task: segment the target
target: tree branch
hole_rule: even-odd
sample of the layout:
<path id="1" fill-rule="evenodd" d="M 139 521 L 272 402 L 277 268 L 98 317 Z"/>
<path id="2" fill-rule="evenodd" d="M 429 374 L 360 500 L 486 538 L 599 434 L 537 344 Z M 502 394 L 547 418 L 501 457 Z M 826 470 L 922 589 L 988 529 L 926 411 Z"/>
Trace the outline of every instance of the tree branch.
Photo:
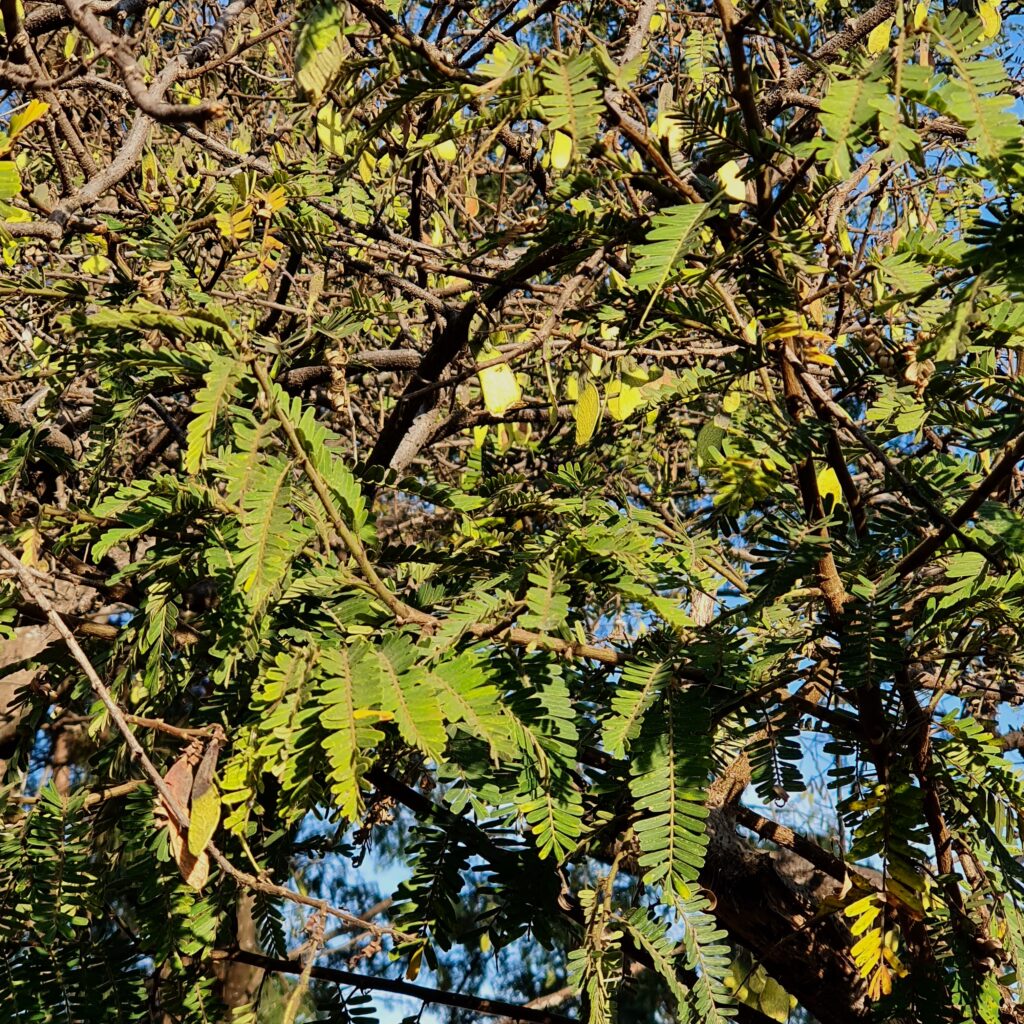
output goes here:
<path id="1" fill-rule="evenodd" d="M 573 1019 L 539 1008 L 532 1008 L 502 1001 L 448 992 L 399 980 L 370 976 L 333 968 L 313 966 L 309 971 L 311 977 L 364 990 L 382 991 L 413 998 L 426 1003 L 463 1009 L 487 1016 L 503 1017 L 529 1024 L 573 1024 Z M 304 967 L 297 961 L 274 958 L 242 950 L 234 951 L 215 951 L 213 958 L 247 964 L 270 972 L 297 975 L 302 973 Z"/>

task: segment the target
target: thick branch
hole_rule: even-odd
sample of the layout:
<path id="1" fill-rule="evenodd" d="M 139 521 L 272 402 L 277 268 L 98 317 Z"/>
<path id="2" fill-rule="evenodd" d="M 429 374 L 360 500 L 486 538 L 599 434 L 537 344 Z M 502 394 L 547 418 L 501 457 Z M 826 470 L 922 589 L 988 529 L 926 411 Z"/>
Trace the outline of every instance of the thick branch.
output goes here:
<path id="1" fill-rule="evenodd" d="M 922 541 L 899 562 L 895 569 L 896 575 L 905 576 L 926 564 L 931 558 L 959 528 L 969 521 L 985 501 L 1013 471 L 1017 463 L 1024 459 L 1024 433 L 1005 447 L 1002 454 L 992 469 L 967 500 L 955 511 L 949 515 L 947 521 L 933 534 Z"/>
<path id="2" fill-rule="evenodd" d="M 382 991 L 410 997 L 430 1004 L 460 1008 L 488 1016 L 503 1017 L 532 1024 L 572 1024 L 572 1019 L 540 1008 L 532 1008 L 502 1001 L 448 992 L 399 980 L 365 975 L 339 969 L 313 966 L 309 973 L 311 977 L 364 990 Z M 274 958 L 242 950 L 215 952 L 214 958 L 248 964 L 273 973 L 300 974 L 304 968 L 299 961 Z"/>
<path id="3" fill-rule="evenodd" d="M 116 66 L 133 101 L 140 110 L 153 120 L 201 123 L 221 114 L 223 110 L 223 104 L 206 101 L 194 105 L 166 103 L 161 96 L 170 82 L 161 89 L 156 83 L 147 87 L 142 69 L 121 38 L 108 29 L 93 12 L 87 0 L 65 0 L 65 5 L 74 24 L 97 48 L 101 54 L 109 57 Z M 184 61 L 174 60 L 168 66 L 171 82 Z M 247 5 L 241 0 L 236 0 L 229 10 L 240 4 L 239 12 Z"/>
<path id="4" fill-rule="evenodd" d="M 774 119 L 792 101 L 791 97 L 793 93 L 808 82 L 824 67 L 866 39 L 872 30 L 895 14 L 897 0 L 881 0 L 874 7 L 847 23 L 846 27 L 828 40 L 812 53 L 809 61 L 786 75 L 778 86 L 767 94 L 759 105 L 759 113 L 766 123 Z"/>

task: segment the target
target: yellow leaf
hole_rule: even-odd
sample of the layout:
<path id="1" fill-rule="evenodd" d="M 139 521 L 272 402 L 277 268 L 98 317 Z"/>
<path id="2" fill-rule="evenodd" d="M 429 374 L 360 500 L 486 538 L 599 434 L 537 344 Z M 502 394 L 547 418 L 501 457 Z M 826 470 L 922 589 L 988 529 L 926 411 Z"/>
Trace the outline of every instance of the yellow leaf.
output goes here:
<path id="1" fill-rule="evenodd" d="M 224 213 L 216 215 L 216 222 L 222 237 L 229 240 L 242 241 L 246 239 L 251 235 L 252 227 L 252 211 L 250 207 L 246 206 L 231 213 Z"/>
<path id="2" fill-rule="evenodd" d="M 999 34 L 1002 24 L 1002 20 L 996 4 L 991 2 L 981 2 L 978 8 L 978 14 L 981 20 L 983 28 L 982 36 L 986 39 L 990 39 L 995 37 Z"/>
<path id="3" fill-rule="evenodd" d="M 870 969 L 881 956 L 881 947 L 882 937 L 880 929 L 868 930 L 852 948 L 851 952 L 856 962 L 862 967 L 866 965 Z M 855 923 L 854 928 L 858 927 L 860 921 Z"/>
<path id="4" fill-rule="evenodd" d="M 522 397 L 521 387 L 511 367 L 506 362 L 484 368 L 477 371 L 485 406 L 489 412 L 499 416 L 519 402 Z M 483 363 L 498 355 L 495 349 L 487 347 L 482 349 L 479 357 Z"/>
<path id="5" fill-rule="evenodd" d="M 929 10 L 928 3 L 922 1 L 916 5 L 913 16 L 913 26 L 915 30 L 920 29 L 925 23 L 927 19 Z"/>
<path id="6" fill-rule="evenodd" d="M 892 990 L 891 974 L 883 962 L 879 962 L 876 971 L 869 983 L 868 990 L 869 997 L 876 1000 L 882 996 L 890 995 Z"/>
<path id="7" fill-rule="evenodd" d="M 202 795 L 193 800 L 190 811 L 190 822 L 188 832 L 188 850 L 197 859 L 204 851 L 215 833 L 220 821 L 221 805 L 219 793 L 215 784 L 211 784 Z"/>
<path id="8" fill-rule="evenodd" d="M 786 311 L 780 322 L 764 331 L 764 338 L 768 341 L 776 341 L 793 337 L 804 332 L 805 328 L 801 323 L 799 318 L 794 313 Z"/>
<path id="9" fill-rule="evenodd" d="M 451 162 L 455 161 L 458 155 L 458 150 L 455 142 L 451 138 L 440 142 L 432 148 L 432 153 L 439 159 L 446 162 Z"/>
<path id="10" fill-rule="evenodd" d="M 723 398 L 722 409 L 725 414 L 732 414 L 738 409 L 741 401 L 739 393 L 733 390 Z"/>
<path id="11" fill-rule="evenodd" d="M 0 164 L 0 200 L 9 200 L 20 193 L 22 184 L 19 170 L 17 164 L 11 160 L 2 160 Z"/>
<path id="12" fill-rule="evenodd" d="M 669 151 L 674 153 L 682 150 L 686 140 L 685 130 L 679 118 L 670 115 L 663 112 L 658 115 L 651 127 L 651 132 L 658 138 L 665 141 Z"/>
<path id="13" fill-rule="evenodd" d="M 372 181 L 373 175 L 377 162 L 375 157 L 367 151 L 364 150 L 359 159 L 358 164 L 358 171 L 363 182 L 368 184 Z"/>
<path id="14" fill-rule="evenodd" d="M 111 267 L 112 263 L 107 257 L 100 254 L 96 254 L 84 260 L 81 265 L 81 270 L 87 274 L 100 274 L 105 272 Z"/>
<path id="15" fill-rule="evenodd" d="M 29 126 L 46 115 L 49 109 L 49 104 L 34 98 L 20 111 L 12 115 L 10 119 L 10 140 L 12 141 Z"/>
<path id="16" fill-rule="evenodd" d="M 843 503 L 843 489 L 840 485 L 839 477 L 831 466 L 826 466 L 818 475 L 818 493 L 821 497 L 821 504 L 825 511 L 825 515 L 829 515 Z"/>
<path id="17" fill-rule="evenodd" d="M 27 567 L 37 569 L 44 572 L 48 570 L 48 562 L 41 556 L 43 538 L 41 533 L 34 528 L 30 528 L 21 535 L 22 541 L 22 549 L 21 560 Z"/>
<path id="18" fill-rule="evenodd" d="M 816 346 L 806 346 L 803 354 L 805 362 L 826 366 L 835 366 L 835 359 L 826 353 L 821 352 Z"/>
<path id="19" fill-rule="evenodd" d="M 405 974 L 406 980 L 414 981 L 417 977 L 421 967 L 423 952 L 423 947 L 419 947 L 414 951 L 410 957 L 408 966 Z"/>
<path id="20" fill-rule="evenodd" d="M 197 856 L 192 854 L 186 847 L 184 839 L 176 824 L 171 821 L 169 828 L 172 849 L 181 874 L 188 885 L 197 890 L 201 890 L 205 885 L 209 876 L 210 867 L 208 855 L 204 852 Z"/>
<path id="21" fill-rule="evenodd" d="M 334 155 L 342 158 L 346 156 L 345 142 L 344 119 L 333 103 L 327 103 L 318 111 L 316 121 L 316 130 L 317 136 L 324 148 Z"/>
<path id="22" fill-rule="evenodd" d="M 872 893 L 851 904 L 844 909 L 844 915 L 850 917 L 855 917 L 865 913 L 873 907 L 877 906 L 876 894 Z"/>
<path id="23" fill-rule="evenodd" d="M 550 154 L 550 161 L 552 169 L 561 170 L 566 168 L 571 161 L 573 153 L 573 141 L 571 137 L 562 131 L 556 130 L 553 135 Z"/>
<path id="24" fill-rule="evenodd" d="M 880 907 L 875 905 L 857 919 L 851 927 L 851 935 L 856 936 L 862 935 L 870 928 L 880 911 Z M 856 950 L 862 944 L 858 943 L 854 948 Z M 872 944 L 868 943 L 869 947 Z"/>
<path id="25" fill-rule="evenodd" d="M 392 712 L 378 709 L 357 709 L 352 712 L 352 720 L 364 720 L 368 719 L 381 722 L 394 720 L 394 716 Z"/>
<path id="26" fill-rule="evenodd" d="M 254 197 L 265 207 L 268 213 L 272 214 L 278 212 L 285 207 L 287 200 L 287 195 L 283 186 L 278 185 L 267 191 L 259 191 L 254 193 Z"/>
<path id="27" fill-rule="evenodd" d="M 589 441 L 596 429 L 599 418 L 601 405 L 599 392 L 593 382 L 588 381 L 581 392 L 575 408 L 576 444 L 582 445 Z"/>
<path id="28" fill-rule="evenodd" d="M 736 160 L 730 160 L 719 168 L 716 175 L 725 194 L 731 199 L 737 202 L 746 202 L 747 195 L 745 183 L 739 177 L 740 166 Z"/>
<path id="29" fill-rule="evenodd" d="M 890 18 L 875 27 L 871 32 L 868 37 L 867 45 L 869 53 L 874 54 L 880 53 L 889 46 L 894 19 Z"/>
<path id="30" fill-rule="evenodd" d="M 633 386 L 623 381 L 611 381 L 606 388 L 607 406 L 610 414 L 618 421 L 622 421 L 626 419 L 634 412 L 646 403 L 641 388 Z"/>

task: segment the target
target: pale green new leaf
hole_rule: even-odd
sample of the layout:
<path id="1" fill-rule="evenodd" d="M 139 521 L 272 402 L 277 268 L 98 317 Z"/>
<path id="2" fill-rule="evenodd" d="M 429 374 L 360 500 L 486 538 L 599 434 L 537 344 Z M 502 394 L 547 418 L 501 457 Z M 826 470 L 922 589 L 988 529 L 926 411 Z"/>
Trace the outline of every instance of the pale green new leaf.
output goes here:
<path id="1" fill-rule="evenodd" d="M 345 15 L 342 7 L 327 2 L 316 7 L 306 15 L 299 34 L 295 57 L 295 76 L 296 82 L 309 100 L 315 103 L 329 90 L 343 69 L 348 46 L 343 31 Z"/>
<path id="2" fill-rule="evenodd" d="M 938 94 L 947 112 L 958 120 L 968 129 L 968 135 L 975 144 L 978 156 L 987 161 L 995 161 L 1010 147 L 1020 143 L 1024 133 L 1018 117 L 1013 112 L 1014 100 L 1009 91 L 1009 82 L 1003 62 L 993 58 L 970 59 L 964 51 L 972 49 L 959 29 L 961 18 L 955 15 L 933 30 L 938 49 L 950 60 L 957 73 Z"/>

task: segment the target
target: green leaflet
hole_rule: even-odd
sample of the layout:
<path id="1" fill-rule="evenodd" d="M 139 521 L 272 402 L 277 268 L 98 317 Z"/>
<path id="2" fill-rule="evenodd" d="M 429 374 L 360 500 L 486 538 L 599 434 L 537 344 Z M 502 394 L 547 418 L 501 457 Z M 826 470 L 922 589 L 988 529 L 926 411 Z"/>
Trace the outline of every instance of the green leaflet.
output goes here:
<path id="1" fill-rule="evenodd" d="M 706 1024 L 722 1024 L 736 1013 L 735 1007 L 729 1005 L 732 1001 L 723 981 L 730 970 L 732 954 L 725 942 L 726 932 L 718 927 L 710 912 L 711 906 L 704 897 L 695 897 L 684 901 L 679 907 L 679 917 L 684 927 L 683 941 L 686 952 L 686 967 L 697 972 L 693 987 L 693 1000 L 697 1019 Z"/>
<path id="2" fill-rule="evenodd" d="M 334 497 L 341 502 L 343 513 L 356 533 L 364 540 L 373 540 L 373 530 L 368 521 L 368 512 L 361 488 L 338 451 L 342 443 L 337 435 L 320 423 L 312 406 L 304 406 L 299 397 L 290 398 L 275 385 L 275 399 L 280 410 L 285 411 L 292 423 L 306 452 L 313 464 L 329 486 Z"/>
<path id="3" fill-rule="evenodd" d="M 714 70 L 715 38 L 713 34 L 704 32 L 699 28 L 695 28 L 687 35 L 684 47 L 684 55 L 687 71 L 696 86 L 704 85 L 705 77 Z"/>
<path id="4" fill-rule="evenodd" d="M 628 914 L 617 919 L 630 939 L 651 958 L 653 968 L 664 980 L 674 1000 L 679 1024 L 689 1024 L 693 1020 L 692 1007 L 693 997 L 691 991 L 680 981 L 678 960 L 673 951 L 674 944 L 664 923 L 653 918 L 645 908 L 636 908 Z"/>
<path id="5" fill-rule="evenodd" d="M 569 602 L 568 587 L 561 582 L 553 566 L 549 563 L 544 563 L 537 572 L 529 574 L 529 580 L 533 584 L 526 593 L 526 601 L 529 611 L 519 619 L 524 628 L 544 633 L 555 631 L 566 623 L 569 612 Z"/>
<path id="6" fill-rule="evenodd" d="M 342 817 L 350 821 L 357 820 L 362 810 L 361 779 L 372 763 L 372 751 L 385 736 L 378 726 L 390 717 L 381 707 L 381 680 L 380 665 L 372 646 L 361 640 L 350 646 L 325 650 L 321 662 L 321 678 L 318 695 L 321 708 L 320 721 L 325 731 L 322 744 L 330 766 L 329 780 L 332 798 Z"/>
<path id="7" fill-rule="evenodd" d="M 269 420 L 256 421 L 248 416 L 245 411 L 235 408 L 233 420 L 234 444 L 232 449 L 222 454 L 218 470 L 225 484 L 225 500 L 234 504 L 241 503 L 243 496 L 250 491 L 261 469 L 272 432 L 272 424 Z"/>
<path id="8" fill-rule="evenodd" d="M 315 102 L 324 96 L 342 71 L 347 48 L 344 32 L 344 9 L 328 2 L 315 7 L 305 16 L 298 37 L 298 42 L 295 53 L 295 78 L 297 84 L 310 102 Z"/>
<path id="9" fill-rule="evenodd" d="M 293 514 L 291 478 L 293 471 L 291 463 L 279 457 L 272 457 L 255 473 L 248 491 L 242 497 L 243 513 L 239 538 L 239 559 L 238 577 L 242 589 L 253 608 L 259 609 L 283 582 L 290 571 L 291 563 L 310 536 L 310 530 Z"/>
<path id="10" fill-rule="evenodd" d="M 168 309 L 139 298 L 133 305 L 116 308 L 102 308 L 87 316 L 73 312 L 68 319 L 71 324 L 95 338 L 102 338 L 118 344 L 120 353 L 124 352 L 124 331 L 139 335 L 155 330 L 170 338 L 182 338 L 200 343 L 192 353 L 179 353 L 142 350 L 137 354 L 145 361 L 194 371 L 197 363 L 205 362 L 210 350 L 207 346 L 215 344 L 230 350 L 235 346 L 228 319 L 213 308 L 188 308 L 180 310 Z"/>
<path id="11" fill-rule="evenodd" d="M 204 386 L 197 392 L 192 408 L 193 417 L 188 424 L 187 433 L 188 443 L 184 458 L 185 470 L 190 473 L 198 472 L 209 449 L 219 416 L 235 396 L 235 387 L 242 374 L 242 365 L 236 360 L 220 356 L 213 356 L 210 361 L 210 367 L 204 378 Z"/>
<path id="12" fill-rule="evenodd" d="M 610 1024 L 614 1021 L 616 1000 L 622 979 L 621 931 L 618 927 L 619 922 L 613 915 L 601 885 L 597 890 L 584 889 L 578 895 L 585 917 L 585 927 L 583 945 L 569 954 L 569 981 L 579 992 L 587 994 L 589 1007 L 588 1024 Z"/>
<path id="13" fill-rule="evenodd" d="M 979 25 L 962 12 L 955 12 L 945 20 L 932 26 L 931 31 L 937 47 L 952 64 L 957 73 L 941 92 L 941 100 L 949 114 L 956 118 L 966 127 L 981 159 L 994 162 L 1024 137 L 1024 132 L 1017 117 L 1012 113 L 1013 99 L 1007 92 L 1008 78 L 1002 62 L 994 58 L 972 59 L 979 48 Z"/>
<path id="14" fill-rule="evenodd" d="M 468 651 L 454 658 L 441 661 L 432 671 L 431 679 L 445 719 L 448 723 L 459 726 L 468 734 L 487 743 L 493 760 L 497 762 L 511 757 L 514 750 L 511 718 L 504 712 L 498 689 L 487 675 L 483 657 Z"/>
<path id="15" fill-rule="evenodd" d="M 820 121 L 828 139 L 828 143 L 818 143 L 819 152 L 827 158 L 827 171 L 838 178 L 850 173 L 852 153 L 860 146 L 859 132 L 877 116 L 878 108 L 888 97 L 888 88 L 886 82 L 866 77 L 834 81 L 822 102 Z"/>
<path id="16" fill-rule="evenodd" d="M 629 280 L 630 287 L 636 290 L 649 290 L 651 295 L 641 321 L 646 319 L 658 296 L 674 273 L 680 260 L 693 249 L 697 240 L 697 229 L 706 214 L 707 208 L 705 204 L 688 204 L 665 209 L 653 217 L 651 228 L 644 243 L 634 249 L 635 261 Z"/>
<path id="17" fill-rule="evenodd" d="M 553 855 L 556 860 L 561 861 L 574 851 L 582 831 L 579 820 L 582 814 L 582 802 L 569 774 L 559 769 L 551 769 L 546 777 L 531 784 L 529 773 L 524 780 L 527 798 L 518 800 L 516 805 L 537 841 L 538 856 L 542 860 Z"/>
<path id="18" fill-rule="evenodd" d="M 598 84 L 592 76 L 594 66 L 590 54 L 580 54 L 562 63 L 552 57 L 545 61 L 541 71 L 541 78 L 546 90 L 537 100 L 541 115 L 552 132 L 560 130 L 571 136 L 579 152 L 585 152 L 596 134 L 603 109 L 603 101 Z"/>
<path id="19" fill-rule="evenodd" d="M 643 727 L 632 748 L 633 761 L 630 788 L 637 810 L 646 813 L 634 826 L 642 851 L 639 864 L 646 869 L 644 879 L 648 884 L 657 885 L 667 903 L 673 904 L 693 898 L 697 879 L 703 864 L 708 840 L 705 829 L 706 809 L 703 802 L 709 769 L 708 735 L 704 724 L 708 718 L 699 697 L 670 687 L 664 694 L 660 703 L 645 716 Z"/>
<path id="20" fill-rule="evenodd" d="M 262 666 L 262 673 L 255 686 L 252 701 L 257 720 L 246 742 L 237 744 L 233 755 L 220 772 L 221 801 L 225 808 L 234 808 L 225 818 L 225 827 L 237 831 L 243 829 L 251 806 L 262 790 L 261 776 L 265 772 L 277 779 L 281 788 L 280 810 L 284 821 L 292 821 L 303 814 L 312 797 L 310 791 L 313 780 L 309 762 L 310 752 L 319 738 L 315 728 L 320 708 L 313 698 L 317 685 L 318 648 L 312 647 L 301 652 L 284 651 Z"/>
<path id="21" fill-rule="evenodd" d="M 515 801 L 536 840 L 540 858 L 552 856 L 561 861 L 574 849 L 582 834 L 582 798 L 573 775 L 576 766 L 578 736 L 575 710 L 569 690 L 558 668 L 544 663 L 544 659 L 537 658 L 528 669 L 537 674 L 533 691 L 519 697 L 509 708 L 516 724 L 516 739 L 521 751 L 524 765 L 519 777 Z"/>
<path id="22" fill-rule="evenodd" d="M 388 639 L 376 652 L 380 670 L 382 707 L 393 716 L 403 738 L 433 759 L 439 760 L 443 753 L 447 738 L 442 719 L 441 708 L 429 671 L 414 664 L 417 653 L 411 642 L 403 636 L 395 636 Z"/>
<path id="23" fill-rule="evenodd" d="M 612 715 L 604 721 L 602 735 L 603 743 L 610 756 L 617 758 L 624 757 L 629 746 L 639 733 L 646 712 L 672 678 L 671 664 L 661 662 L 653 663 L 639 661 L 626 664 L 611 701 Z"/>

